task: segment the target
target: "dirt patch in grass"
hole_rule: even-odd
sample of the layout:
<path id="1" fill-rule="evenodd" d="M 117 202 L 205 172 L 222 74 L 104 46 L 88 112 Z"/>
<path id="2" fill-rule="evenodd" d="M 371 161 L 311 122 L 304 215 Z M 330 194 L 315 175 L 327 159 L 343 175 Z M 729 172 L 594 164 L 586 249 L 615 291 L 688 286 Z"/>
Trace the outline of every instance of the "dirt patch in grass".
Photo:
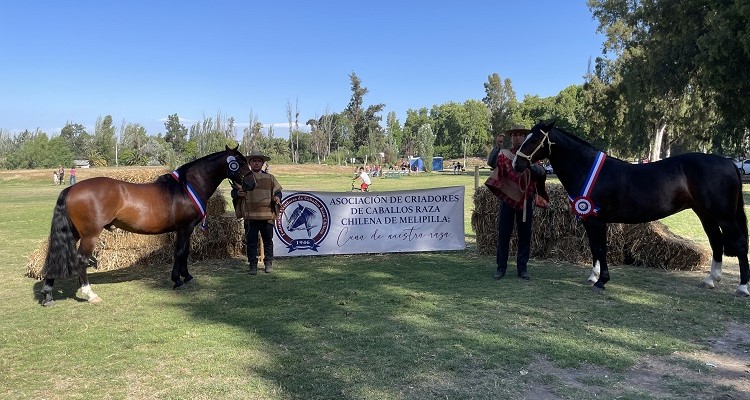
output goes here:
<path id="1" fill-rule="evenodd" d="M 750 326 L 731 321 L 724 336 L 709 339 L 705 350 L 694 352 L 676 352 L 666 357 L 650 356 L 643 359 L 629 370 L 621 373 L 609 371 L 592 365 L 586 365 L 573 369 L 559 368 L 546 359 L 538 359 L 528 367 L 528 374 L 534 374 L 547 379 L 533 379 L 537 381 L 546 381 L 550 384 L 534 386 L 524 393 L 523 398 L 544 400 L 567 399 L 609 398 L 696 399 L 735 399 L 750 400 Z"/>

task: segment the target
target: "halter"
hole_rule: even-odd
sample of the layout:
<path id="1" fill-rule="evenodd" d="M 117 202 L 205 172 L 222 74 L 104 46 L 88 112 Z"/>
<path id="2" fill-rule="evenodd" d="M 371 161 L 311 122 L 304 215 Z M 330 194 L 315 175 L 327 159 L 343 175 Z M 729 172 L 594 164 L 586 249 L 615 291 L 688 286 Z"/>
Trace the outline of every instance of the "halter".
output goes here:
<path id="1" fill-rule="evenodd" d="M 549 138 L 549 132 L 546 132 L 541 129 L 538 130 L 545 136 L 540 142 L 538 146 L 532 151 L 530 155 L 527 155 L 520 151 L 520 149 L 516 151 L 516 156 L 519 156 L 527 160 L 531 165 L 532 161 L 532 158 L 536 153 L 544 144 L 545 140 L 546 140 L 548 144 L 548 157 L 551 152 L 551 145 L 554 144 Z"/>

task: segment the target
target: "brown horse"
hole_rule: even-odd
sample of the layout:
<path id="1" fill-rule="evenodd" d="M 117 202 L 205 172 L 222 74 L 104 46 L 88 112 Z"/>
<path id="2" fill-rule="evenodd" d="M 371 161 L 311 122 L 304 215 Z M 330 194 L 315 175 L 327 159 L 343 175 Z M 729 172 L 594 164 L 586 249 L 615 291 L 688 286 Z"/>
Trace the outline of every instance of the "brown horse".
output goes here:
<path id="1" fill-rule="evenodd" d="M 187 263 L 190 239 L 195 226 L 205 219 L 205 204 L 224 178 L 228 178 L 246 191 L 253 190 L 255 186 L 255 179 L 244 156 L 235 148 L 226 147 L 224 151 L 210 154 L 180 167 L 171 173 L 159 177 L 153 183 L 137 184 L 101 177 L 84 180 L 63 190 L 59 195 L 53 216 L 46 260 L 42 271 L 45 281 L 42 291 L 42 306 L 53 305 L 52 291 L 55 279 L 78 274 L 82 292 L 91 303 L 102 301 L 100 297 L 92 291 L 87 276 L 86 267 L 97 264 L 92 255 L 100 234 L 105 229 L 119 228 L 131 232 L 142 234 L 159 234 L 177 231 L 174 253 L 174 262 L 171 277 L 175 289 L 190 281 L 193 277 L 188 272 Z"/>

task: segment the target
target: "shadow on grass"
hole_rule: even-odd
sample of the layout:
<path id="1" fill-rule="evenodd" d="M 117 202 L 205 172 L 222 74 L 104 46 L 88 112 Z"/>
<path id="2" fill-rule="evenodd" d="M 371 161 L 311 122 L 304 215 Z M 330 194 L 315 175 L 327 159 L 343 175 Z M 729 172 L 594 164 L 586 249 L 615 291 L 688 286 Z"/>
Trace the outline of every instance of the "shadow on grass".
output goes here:
<path id="1" fill-rule="evenodd" d="M 604 294 L 593 293 L 585 282 L 589 268 L 547 261 L 531 263 L 532 280 L 528 283 L 512 276 L 493 281 L 493 259 L 464 251 L 456 252 L 292 258 L 277 259 L 273 274 L 248 275 L 245 260 L 204 261 L 190 266 L 196 282 L 177 295 L 175 306 L 189 313 L 195 320 L 235 327 L 244 332 L 244 347 L 256 347 L 269 356 L 266 364 L 243 358 L 249 380 L 259 376 L 274 383 L 292 398 L 413 398 L 417 397 L 508 398 L 541 383 L 518 374 L 539 355 L 564 368 L 590 364 L 620 372 L 634 365 L 642 357 L 698 348 L 702 339 L 717 334 L 729 319 L 748 320 L 750 313 L 745 302 L 732 297 L 737 274 L 731 269 L 717 291 L 699 289 L 697 274 L 623 266 L 611 266 L 612 280 Z M 140 280 L 155 290 L 172 290 L 168 278 L 169 266 L 157 268 L 137 268 L 89 274 L 92 285 Z M 62 294 L 78 288 L 75 279 L 61 282 Z"/>

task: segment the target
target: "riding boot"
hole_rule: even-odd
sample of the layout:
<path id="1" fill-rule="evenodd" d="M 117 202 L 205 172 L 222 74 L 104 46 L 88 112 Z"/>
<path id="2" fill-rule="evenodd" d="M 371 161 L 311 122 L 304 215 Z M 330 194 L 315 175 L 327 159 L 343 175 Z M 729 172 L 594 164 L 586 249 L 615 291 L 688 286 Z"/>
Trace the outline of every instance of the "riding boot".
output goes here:
<path id="1" fill-rule="evenodd" d="M 257 261 L 254 263 L 249 263 L 250 265 L 250 269 L 249 274 L 252 275 L 257 275 L 258 271 L 257 265 Z"/>
<path id="2" fill-rule="evenodd" d="M 498 266 L 493 276 L 494 280 L 498 280 L 504 277 L 506 272 L 506 269 Z"/>
<path id="3" fill-rule="evenodd" d="M 272 271 L 272 262 L 270 261 L 266 261 L 264 264 L 264 272 L 267 273 L 271 273 Z"/>

